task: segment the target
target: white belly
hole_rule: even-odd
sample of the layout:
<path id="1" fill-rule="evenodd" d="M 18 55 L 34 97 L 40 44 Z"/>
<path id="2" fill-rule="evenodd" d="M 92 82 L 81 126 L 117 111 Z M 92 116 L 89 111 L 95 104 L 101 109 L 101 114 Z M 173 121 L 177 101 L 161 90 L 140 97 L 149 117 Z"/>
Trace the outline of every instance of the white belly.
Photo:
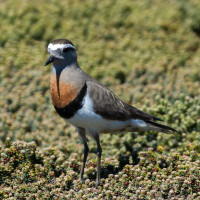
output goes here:
<path id="1" fill-rule="evenodd" d="M 88 93 L 87 93 L 83 100 L 83 105 L 81 109 L 77 111 L 75 115 L 71 118 L 66 120 L 68 121 L 68 122 L 77 127 L 85 128 L 87 131 L 92 132 L 115 132 L 130 131 L 139 130 L 139 128 L 147 128 L 147 124 L 142 120 L 135 119 L 125 120 L 127 121 L 111 120 L 105 119 L 100 115 L 95 113 L 93 107 L 93 102 Z"/>
<path id="2" fill-rule="evenodd" d="M 79 110 L 72 118 L 66 120 L 75 126 L 84 128 L 88 130 L 99 132 L 112 132 L 116 130 L 120 130 L 131 124 L 131 120 L 126 121 L 110 120 L 105 119 L 99 115 L 93 112 L 88 112 L 83 109 Z"/>

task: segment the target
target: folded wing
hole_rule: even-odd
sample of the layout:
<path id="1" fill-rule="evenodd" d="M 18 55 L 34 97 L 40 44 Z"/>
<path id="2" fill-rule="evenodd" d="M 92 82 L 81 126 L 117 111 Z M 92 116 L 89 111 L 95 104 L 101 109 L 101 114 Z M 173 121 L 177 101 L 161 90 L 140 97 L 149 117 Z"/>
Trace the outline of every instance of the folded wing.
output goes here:
<path id="1" fill-rule="evenodd" d="M 102 85 L 98 84 L 95 82 L 91 81 L 87 81 L 87 84 L 90 95 L 94 103 L 94 109 L 96 113 L 101 115 L 102 116 L 107 119 L 115 120 L 119 120 L 123 121 L 131 119 L 140 119 L 146 121 L 153 121 L 157 120 L 162 121 L 162 120 L 154 116 L 148 114 L 122 101 L 110 90 Z"/>

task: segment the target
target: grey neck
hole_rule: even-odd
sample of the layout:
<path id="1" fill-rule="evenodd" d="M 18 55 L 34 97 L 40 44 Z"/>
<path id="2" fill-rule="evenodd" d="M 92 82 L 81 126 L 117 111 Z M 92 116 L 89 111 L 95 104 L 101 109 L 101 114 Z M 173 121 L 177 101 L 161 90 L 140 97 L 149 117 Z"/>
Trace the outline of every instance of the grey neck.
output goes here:
<path id="1" fill-rule="evenodd" d="M 77 61 L 72 60 L 74 61 L 71 60 L 68 60 L 66 63 L 66 60 L 62 61 L 58 60 L 60 61 L 57 61 L 53 62 L 53 67 L 58 68 L 63 68 L 73 66 L 78 66 L 78 65 Z"/>
<path id="2" fill-rule="evenodd" d="M 74 61 L 72 62 L 73 61 L 68 62 L 64 61 L 66 62 L 62 62 L 58 61 L 60 62 L 53 62 L 52 68 L 52 72 L 55 71 L 57 73 L 61 73 L 64 69 L 73 67 L 78 68 L 79 68 L 79 66 L 76 60 L 74 63 Z"/>

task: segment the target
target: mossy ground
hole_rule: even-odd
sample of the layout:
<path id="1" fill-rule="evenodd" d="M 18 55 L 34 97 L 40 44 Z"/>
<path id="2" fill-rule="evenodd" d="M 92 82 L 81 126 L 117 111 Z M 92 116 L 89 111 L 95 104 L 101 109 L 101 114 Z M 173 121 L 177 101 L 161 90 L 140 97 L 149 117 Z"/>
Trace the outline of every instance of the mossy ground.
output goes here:
<path id="1" fill-rule="evenodd" d="M 8 0 L 0 2 L 0 111 L 0 144 L 1 148 L 0 161 L 0 196 L 4 199 L 47 198 L 60 199 L 75 199 L 79 198 L 92 199 L 110 199 L 118 198 L 148 199 L 156 198 L 193 199 L 200 197 L 200 176 L 199 172 L 200 162 L 200 61 L 200 5 L 198 0 L 184 1 L 172 0 L 142 1 L 119 0 L 103 1 L 90 0 L 46 1 L 42 0 L 38 3 L 26 0 L 17 1 Z M 49 85 L 50 67 L 42 67 L 48 56 L 46 49 L 48 42 L 58 38 L 66 38 L 72 41 L 77 48 L 78 58 L 80 66 L 93 77 L 111 89 L 123 100 L 147 112 L 163 119 L 166 123 L 179 131 L 179 133 L 169 134 L 151 132 L 147 133 L 129 133 L 114 135 L 107 134 L 101 135 L 103 171 L 102 185 L 98 188 L 94 187 L 96 144 L 91 140 L 89 141 L 90 153 L 85 175 L 87 180 L 85 184 L 81 184 L 78 179 L 82 157 L 83 146 L 75 129 L 59 117 L 54 110 L 50 97 Z M 126 160 L 130 157 L 129 165 L 120 164 L 120 154 Z"/>

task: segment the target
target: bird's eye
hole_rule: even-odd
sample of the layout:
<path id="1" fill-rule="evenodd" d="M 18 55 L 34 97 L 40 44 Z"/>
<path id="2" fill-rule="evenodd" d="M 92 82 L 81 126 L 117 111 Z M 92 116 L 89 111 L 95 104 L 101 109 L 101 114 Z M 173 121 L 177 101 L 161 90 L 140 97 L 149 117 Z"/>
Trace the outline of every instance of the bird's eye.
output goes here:
<path id="1" fill-rule="evenodd" d="M 63 52 L 68 52 L 69 50 L 69 48 L 65 48 L 64 47 Z"/>

